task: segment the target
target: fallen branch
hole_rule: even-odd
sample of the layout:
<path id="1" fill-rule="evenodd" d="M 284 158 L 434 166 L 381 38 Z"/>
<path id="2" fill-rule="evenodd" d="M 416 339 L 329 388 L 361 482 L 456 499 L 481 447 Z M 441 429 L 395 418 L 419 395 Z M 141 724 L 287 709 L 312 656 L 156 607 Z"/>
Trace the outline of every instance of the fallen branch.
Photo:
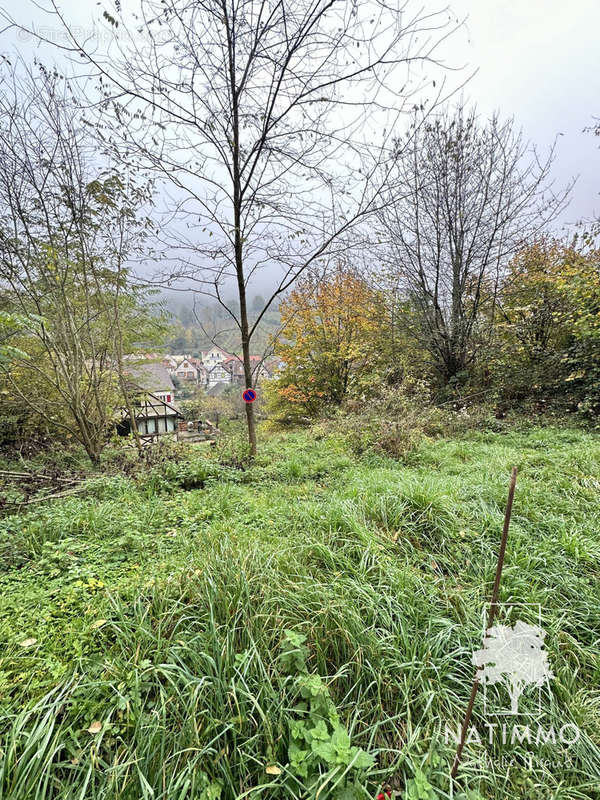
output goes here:
<path id="1" fill-rule="evenodd" d="M 43 480 L 60 482 L 65 483 L 72 483 L 76 481 L 76 479 L 71 477 L 55 476 L 31 472 L 31 473 L 11 471 L 12 470 L 0 470 L 0 477 L 12 479 L 37 480 Z"/>
<path id="2" fill-rule="evenodd" d="M 45 495 L 38 497 L 32 498 L 26 501 L 13 504 L 18 506 L 31 504 L 48 500 L 56 499 L 69 496 L 77 493 L 83 489 L 85 485 L 81 485 L 60 492 L 49 495 Z"/>

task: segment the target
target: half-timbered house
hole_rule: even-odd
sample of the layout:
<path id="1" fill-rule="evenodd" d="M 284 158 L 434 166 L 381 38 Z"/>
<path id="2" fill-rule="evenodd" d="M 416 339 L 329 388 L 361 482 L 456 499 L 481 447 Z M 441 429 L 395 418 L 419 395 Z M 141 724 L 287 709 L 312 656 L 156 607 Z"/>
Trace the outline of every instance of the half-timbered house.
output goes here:
<path id="1" fill-rule="evenodd" d="M 174 385 L 170 374 L 162 364 L 149 362 L 128 365 L 127 371 L 130 388 L 131 405 L 135 418 L 138 433 L 144 441 L 154 441 L 164 434 L 177 438 L 178 421 L 184 418 L 174 405 L 175 400 Z M 126 435 L 130 433 L 132 428 L 130 412 L 125 406 L 121 411 L 121 416 L 117 428 L 119 434 Z"/>

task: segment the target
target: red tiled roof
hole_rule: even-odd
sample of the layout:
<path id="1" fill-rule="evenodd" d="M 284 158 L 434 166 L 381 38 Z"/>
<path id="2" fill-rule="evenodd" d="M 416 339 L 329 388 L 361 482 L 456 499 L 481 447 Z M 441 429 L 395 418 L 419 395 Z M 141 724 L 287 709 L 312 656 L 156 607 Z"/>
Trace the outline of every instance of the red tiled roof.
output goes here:
<path id="1" fill-rule="evenodd" d="M 242 357 L 236 356 L 231 356 L 222 363 L 228 363 L 232 361 L 243 363 Z M 256 363 L 262 361 L 262 356 L 252 355 L 251 354 L 250 359 L 251 362 Z"/>

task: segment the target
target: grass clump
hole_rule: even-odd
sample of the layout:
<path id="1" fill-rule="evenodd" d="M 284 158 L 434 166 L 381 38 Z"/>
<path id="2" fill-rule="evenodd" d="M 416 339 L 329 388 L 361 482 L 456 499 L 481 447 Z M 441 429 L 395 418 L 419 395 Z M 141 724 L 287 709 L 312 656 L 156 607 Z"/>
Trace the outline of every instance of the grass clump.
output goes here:
<path id="1" fill-rule="evenodd" d="M 336 800 L 373 797 L 388 790 L 410 800 L 418 798 L 596 798 L 600 768 L 600 720 L 597 691 L 600 682 L 599 509 L 597 503 L 600 447 L 594 435 L 582 431 L 533 429 L 500 433 L 468 431 L 458 437 L 422 440 L 402 464 L 385 456 L 356 458 L 341 435 L 321 430 L 272 435 L 251 469 L 222 463 L 221 452 L 192 448 L 175 461 L 156 462 L 149 471 L 98 479 L 86 493 L 3 518 L 0 544 L 12 553 L 0 577 L 0 797 L 12 800 L 91 798 L 232 799 L 251 797 Z M 548 654 L 555 676 L 544 725 L 578 724 L 583 736 L 565 755 L 548 745 L 530 766 L 525 745 L 468 744 L 460 780 L 451 793 L 448 775 L 455 747 L 444 739 L 444 725 L 461 718 L 470 689 L 473 651 L 481 646 L 481 611 L 492 584 L 509 471 L 514 462 L 520 471 L 501 599 L 542 604 Z M 483 720 L 482 697 L 477 698 L 475 720 Z"/>

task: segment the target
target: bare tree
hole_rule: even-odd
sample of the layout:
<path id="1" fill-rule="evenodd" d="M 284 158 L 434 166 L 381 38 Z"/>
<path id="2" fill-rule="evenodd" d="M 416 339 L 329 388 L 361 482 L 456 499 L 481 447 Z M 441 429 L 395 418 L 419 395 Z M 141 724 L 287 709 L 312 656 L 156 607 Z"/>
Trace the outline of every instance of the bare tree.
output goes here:
<path id="1" fill-rule="evenodd" d="M 141 159 L 174 186 L 169 207 L 179 222 L 179 236 L 164 238 L 172 262 L 161 277 L 166 284 L 186 280 L 200 292 L 212 295 L 226 310 L 238 330 L 246 384 L 252 386 L 251 341 L 265 313 L 307 268 L 318 265 L 319 259 L 343 249 L 341 237 L 381 207 L 383 182 L 395 165 L 389 160 L 391 132 L 425 86 L 423 66 L 434 64 L 434 48 L 450 31 L 447 11 L 428 13 L 400 0 L 142 0 L 139 15 L 126 17 L 119 3 L 103 16 L 118 34 L 113 44 L 119 51 L 103 55 L 76 37 L 54 3 L 54 11 L 70 35 L 69 51 L 99 73 L 104 101 L 100 133 L 117 147 L 123 159 Z M 274 284 L 260 314 L 249 321 L 247 289 L 257 270 L 268 268 Z M 246 405 L 250 454 L 257 452 L 253 407 Z M 237 291 L 236 309 L 227 302 L 233 285 Z"/>
<path id="2" fill-rule="evenodd" d="M 0 77 L 0 284 L 5 311 L 21 320 L 14 340 L 18 347 L 1 365 L 2 373 L 17 400 L 47 422 L 71 435 L 82 444 L 93 463 L 97 462 L 113 422 L 116 405 L 122 405 L 122 365 L 124 338 L 131 341 L 140 322 L 135 294 L 127 284 L 127 260 L 133 249 L 132 230 L 140 231 L 131 204 L 146 198 L 145 189 L 129 191 L 117 173 L 105 173 L 81 124 L 77 107 L 67 85 L 56 75 L 41 67 L 35 75 L 20 64 L 15 69 L 5 62 Z"/>
<path id="3" fill-rule="evenodd" d="M 491 319 L 499 279 L 510 258 L 527 238 L 542 230 L 564 206 L 569 190 L 555 195 L 548 179 L 553 157 L 553 149 L 542 163 L 515 129 L 512 120 L 501 122 L 496 115 L 484 124 L 479 121 L 475 109 L 468 111 L 460 104 L 455 111 L 446 111 L 435 119 L 430 118 L 408 142 L 399 138 L 397 159 L 402 194 L 378 213 L 382 236 L 388 248 L 388 268 L 392 281 L 400 287 L 418 313 L 406 316 L 413 324 L 413 331 L 429 354 L 432 367 L 444 384 L 465 370 L 476 357 L 482 338 L 479 326 L 482 309 L 488 304 Z"/>

